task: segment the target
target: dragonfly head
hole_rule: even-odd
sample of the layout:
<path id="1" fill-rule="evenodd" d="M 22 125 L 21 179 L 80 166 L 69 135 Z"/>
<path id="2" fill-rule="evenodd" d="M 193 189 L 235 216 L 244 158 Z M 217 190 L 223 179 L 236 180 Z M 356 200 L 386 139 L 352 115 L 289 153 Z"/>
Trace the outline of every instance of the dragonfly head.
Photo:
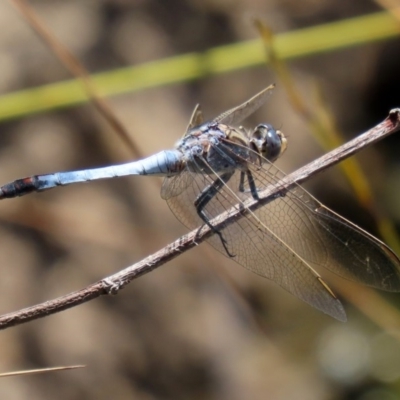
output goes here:
<path id="1" fill-rule="evenodd" d="M 276 130 L 272 125 L 268 124 L 259 124 L 254 130 L 251 135 L 250 140 L 252 144 L 263 157 L 272 162 L 281 156 L 286 149 L 287 145 L 287 140 L 284 135 L 280 130 Z"/>

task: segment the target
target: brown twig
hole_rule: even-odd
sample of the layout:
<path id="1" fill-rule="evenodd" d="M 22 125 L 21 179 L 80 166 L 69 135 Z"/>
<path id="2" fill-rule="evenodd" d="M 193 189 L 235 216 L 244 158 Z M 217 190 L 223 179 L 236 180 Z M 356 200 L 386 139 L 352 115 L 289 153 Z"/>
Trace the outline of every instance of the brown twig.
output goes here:
<path id="1" fill-rule="evenodd" d="M 214 233 L 207 226 L 201 229 L 197 229 L 184 236 L 152 255 L 133 265 L 126 268 L 83 289 L 41 304 L 4 315 L 0 317 L 0 329 L 21 324 L 33 320 L 70 308 L 103 295 L 115 294 L 122 288 L 133 280 L 157 268 L 207 239 Z M 367 146 L 372 144 L 395 132 L 400 130 L 400 109 L 390 110 L 388 117 L 381 123 L 352 140 L 292 173 L 277 183 L 259 193 L 260 201 L 248 200 L 245 204 L 251 211 L 272 201 L 277 197 L 283 195 L 294 186 L 307 180 L 326 169 L 349 157 Z M 235 222 L 244 216 L 243 210 L 234 207 L 214 219 L 211 224 L 217 229 Z"/>

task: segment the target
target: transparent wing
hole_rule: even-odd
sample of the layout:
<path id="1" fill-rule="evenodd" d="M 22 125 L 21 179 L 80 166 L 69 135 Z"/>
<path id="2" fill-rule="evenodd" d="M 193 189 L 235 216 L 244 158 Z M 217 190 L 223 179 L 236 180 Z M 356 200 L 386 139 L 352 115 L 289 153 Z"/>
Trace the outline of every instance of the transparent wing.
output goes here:
<path id="1" fill-rule="evenodd" d="M 195 127 L 201 125 L 204 121 L 203 114 L 201 109 L 200 104 L 197 104 L 194 109 L 191 116 L 187 127 L 185 132 L 183 136 L 186 136 L 189 131 Z"/>
<path id="2" fill-rule="evenodd" d="M 229 252 L 235 255 L 233 259 L 246 268 L 276 282 L 291 293 L 315 307 L 341 320 L 345 319 L 345 313 L 340 303 L 323 284 L 316 271 L 323 267 L 343 277 L 384 290 L 393 291 L 400 291 L 400 262 L 396 255 L 383 243 L 356 226 L 325 207 L 300 186 L 296 186 L 283 197 L 279 198 L 247 215 L 233 224 L 221 228 L 228 245 Z M 170 182 L 185 190 L 180 190 L 179 195 L 167 197 L 169 206 L 178 219 L 189 228 L 193 229 L 203 224 L 194 207 L 194 203 L 199 194 L 218 177 L 186 172 L 182 177 Z M 241 171 L 237 170 L 234 176 L 227 184 L 205 207 L 206 215 L 211 219 L 251 197 L 247 183 L 244 193 L 238 191 Z M 247 164 L 255 180 L 255 184 L 259 191 L 279 181 L 284 175 L 280 170 L 266 161 L 263 166 Z M 208 240 L 214 247 L 225 255 L 225 251 L 218 236 L 215 235 Z M 178 193 L 178 190 L 168 190 L 167 193 Z"/>
<path id="3" fill-rule="evenodd" d="M 275 232 L 300 256 L 316 267 L 323 267 L 345 278 L 377 288 L 389 291 L 400 291 L 400 261 L 390 248 L 374 237 L 324 206 L 299 185 L 282 197 L 270 203 L 274 209 L 274 214 L 280 217 L 269 217 L 269 227 Z M 276 174 L 276 167 L 270 164 L 255 173 L 257 181 L 261 184 L 269 182 L 272 171 Z M 255 212 L 261 220 L 267 220 L 268 207 L 263 207 Z"/>
<path id="4" fill-rule="evenodd" d="M 269 96 L 271 95 L 275 85 L 271 85 L 266 88 L 254 96 L 250 99 L 240 105 L 225 112 L 221 114 L 213 120 L 214 122 L 223 123 L 227 125 L 237 125 L 253 113 L 262 106 Z"/>
<path id="5" fill-rule="evenodd" d="M 340 320 L 345 320 L 345 313 L 341 304 L 321 282 L 317 273 L 278 239 L 274 233 L 267 229 L 263 229 L 256 218 L 248 217 L 241 219 L 234 224 L 222 228 L 222 232 L 228 244 L 229 251 L 235 255 L 234 260 L 251 271 L 274 281 L 294 295 L 320 310 Z M 180 221 L 190 229 L 203 225 L 203 221 L 199 218 L 193 204 L 200 193 L 213 181 L 216 176 L 197 174 L 191 174 L 192 179 L 189 186 L 176 197 L 170 197 L 167 201 L 172 211 Z M 210 219 L 239 203 L 237 199 L 228 188 L 237 190 L 240 174 L 238 170 L 230 182 L 208 204 L 205 211 Z M 219 238 L 215 235 L 208 240 L 217 250 L 226 256 L 226 253 Z M 240 194 L 244 200 L 248 194 Z"/>
<path id="6" fill-rule="evenodd" d="M 384 290 L 395 292 L 400 291 L 400 261 L 396 254 L 385 244 L 370 234 L 326 207 L 312 197 L 308 203 L 310 204 L 313 199 L 315 207 L 309 210 L 309 214 L 312 216 L 313 224 L 320 235 L 320 241 L 322 245 L 326 250 L 327 254 L 321 265 L 326 268 L 342 277 L 373 287 Z"/>
<path id="7" fill-rule="evenodd" d="M 193 181 L 194 177 L 190 171 L 191 170 L 187 169 L 179 174 L 171 177 L 165 177 L 161 189 L 161 198 L 167 201 L 180 195 L 189 187 L 193 185 Z M 192 205 L 189 209 L 194 209 L 193 202 Z M 178 217 L 180 221 L 181 219 Z"/>
<path id="8" fill-rule="evenodd" d="M 284 196 L 255 211 L 256 216 L 271 229 L 289 247 L 298 255 L 315 267 L 323 267 L 342 277 L 370 286 L 387 291 L 400 291 L 400 261 L 393 251 L 382 242 L 357 226 L 324 206 L 301 186 L 297 185 Z M 286 175 L 274 165 L 265 160 L 262 167 L 248 163 L 258 189 L 261 190 L 281 180 Z"/>

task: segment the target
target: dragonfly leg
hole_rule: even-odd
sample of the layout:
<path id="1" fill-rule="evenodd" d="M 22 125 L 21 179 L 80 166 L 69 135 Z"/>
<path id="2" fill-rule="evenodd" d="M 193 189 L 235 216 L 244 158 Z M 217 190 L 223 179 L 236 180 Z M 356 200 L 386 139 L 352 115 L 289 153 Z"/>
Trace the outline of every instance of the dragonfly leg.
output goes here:
<path id="1" fill-rule="evenodd" d="M 233 176 L 234 170 L 223 174 L 218 178 L 201 193 L 196 200 L 194 204 L 196 208 L 197 213 L 204 222 L 214 233 L 218 235 L 225 250 L 229 257 L 235 257 L 235 255 L 231 254 L 227 246 L 227 242 L 223 236 L 223 234 L 211 224 L 209 219 L 205 213 L 204 209 L 210 201 L 214 198 L 229 179 Z"/>
<path id="2" fill-rule="evenodd" d="M 247 170 L 246 172 L 247 178 L 249 183 L 250 191 L 254 200 L 259 200 L 258 191 L 255 183 L 254 178 L 250 170 Z"/>
<path id="3" fill-rule="evenodd" d="M 258 192 L 257 188 L 255 184 L 254 178 L 250 170 L 248 170 L 245 172 L 241 171 L 240 175 L 239 190 L 240 192 L 244 193 L 250 191 L 254 200 L 259 200 Z M 250 190 L 246 190 L 244 186 L 245 177 L 245 173 L 246 174 L 248 181 Z"/>
<path id="4" fill-rule="evenodd" d="M 239 191 L 239 192 L 244 193 L 246 192 L 244 185 L 245 181 L 245 174 L 242 170 L 240 173 Z"/>

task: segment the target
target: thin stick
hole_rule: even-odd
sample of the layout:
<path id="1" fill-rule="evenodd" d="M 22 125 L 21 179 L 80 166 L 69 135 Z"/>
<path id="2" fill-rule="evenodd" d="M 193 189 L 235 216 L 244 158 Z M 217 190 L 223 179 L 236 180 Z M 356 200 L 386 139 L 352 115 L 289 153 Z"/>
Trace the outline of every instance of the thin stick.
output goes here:
<path id="1" fill-rule="evenodd" d="M 63 371 L 75 369 L 85 368 L 87 366 L 83 365 L 70 365 L 72 366 L 51 367 L 35 369 L 18 371 L 4 373 L 0 373 L 0 378 L 9 377 L 19 376 L 24 375 L 29 375 L 46 373 L 53 372 Z"/>
<path id="2" fill-rule="evenodd" d="M 17 325 L 68 309 L 103 295 L 116 294 L 122 288 L 133 280 L 155 269 L 204 241 L 214 233 L 207 227 L 203 227 L 200 231 L 196 229 L 152 255 L 135 264 L 124 269 L 85 288 L 61 297 L 37 305 L 4 315 L 0 317 L 0 330 L 8 327 Z M 393 109 L 385 120 L 368 131 L 334 150 L 310 163 L 289 175 L 276 184 L 263 190 L 259 195 L 260 201 L 250 200 L 246 201 L 245 205 L 252 210 L 264 205 L 278 197 L 282 196 L 294 186 L 301 183 L 370 145 L 399 130 L 400 130 L 400 109 Z M 217 230 L 221 227 L 235 222 L 244 216 L 243 209 L 234 207 L 213 219 L 212 224 Z"/>

